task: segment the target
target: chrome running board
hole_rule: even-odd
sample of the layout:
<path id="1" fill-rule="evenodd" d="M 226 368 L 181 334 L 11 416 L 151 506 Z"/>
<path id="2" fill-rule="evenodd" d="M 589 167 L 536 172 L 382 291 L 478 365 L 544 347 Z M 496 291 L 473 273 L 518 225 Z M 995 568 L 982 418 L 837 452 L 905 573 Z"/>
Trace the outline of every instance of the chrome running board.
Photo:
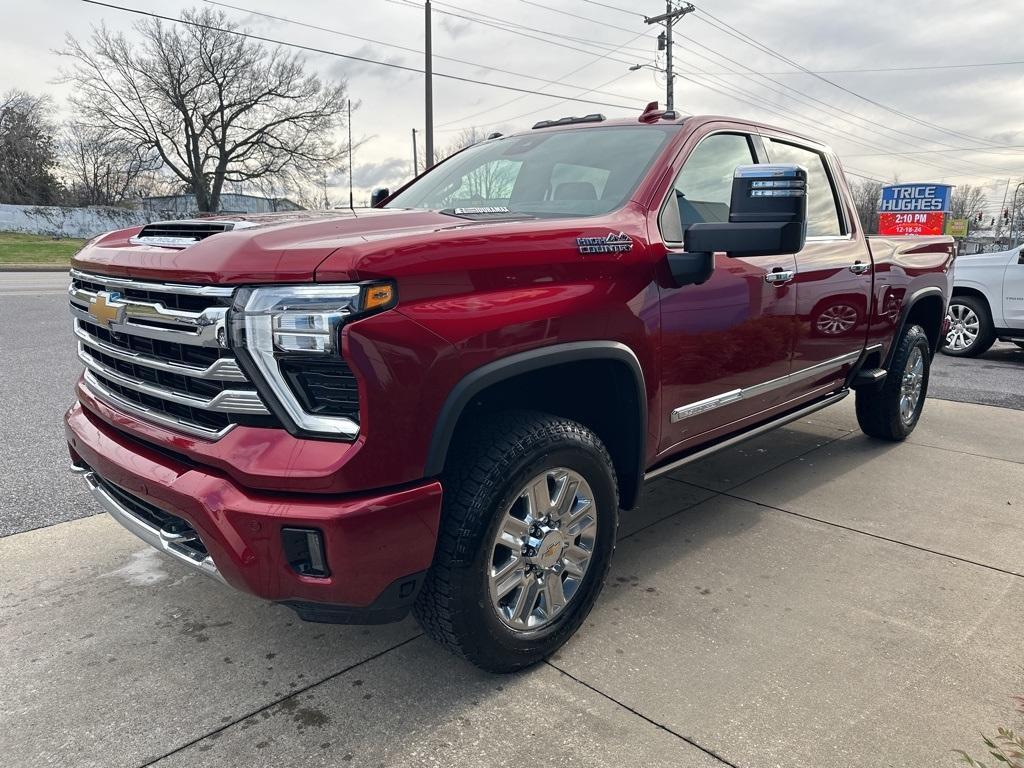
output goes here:
<path id="1" fill-rule="evenodd" d="M 658 467 L 644 474 L 644 482 L 648 481 L 704 458 L 721 450 L 732 447 L 743 442 L 785 425 L 833 404 L 843 399 L 849 394 L 849 390 L 844 390 L 791 412 L 746 431 L 725 439 L 720 442 L 686 455 L 667 464 Z"/>

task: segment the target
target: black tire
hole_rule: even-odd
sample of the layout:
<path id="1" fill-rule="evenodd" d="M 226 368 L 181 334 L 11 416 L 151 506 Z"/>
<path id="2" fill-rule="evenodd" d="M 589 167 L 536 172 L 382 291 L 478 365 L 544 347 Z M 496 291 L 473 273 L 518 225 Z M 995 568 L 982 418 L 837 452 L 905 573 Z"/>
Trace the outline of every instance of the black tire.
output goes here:
<path id="1" fill-rule="evenodd" d="M 890 441 L 901 441 L 907 438 L 917 425 L 926 399 L 930 371 L 931 353 L 927 337 L 921 326 L 911 325 L 906 328 L 897 342 L 897 347 L 886 377 L 881 387 L 859 389 L 856 394 L 856 415 L 862 431 L 869 436 Z M 919 395 L 915 406 L 907 419 L 901 412 L 901 398 L 905 375 L 916 351 L 921 352 L 922 371 Z"/>
<path id="2" fill-rule="evenodd" d="M 567 419 L 533 412 L 519 411 L 491 415 L 456 440 L 442 477 L 444 497 L 441 524 L 434 560 L 412 611 L 427 634 L 448 649 L 484 669 L 495 672 L 514 672 L 543 660 L 569 639 L 588 615 L 604 583 L 614 550 L 618 520 L 618 495 L 614 469 L 609 454 L 597 436 L 581 424 Z M 566 467 L 582 476 L 590 486 L 596 511 L 597 527 L 591 558 L 574 594 L 549 624 L 533 631 L 514 630 L 501 621 L 491 599 L 489 575 L 493 554 L 493 542 L 507 510 L 527 482 L 547 469 Z"/>
<path id="3" fill-rule="evenodd" d="M 977 335 L 971 344 L 958 349 L 948 344 L 948 339 L 952 337 L 953 330 L 942 342 L 942 350 L 944 354 L 956 357 L 976 357 L 988 351 L 996 339 L 995 331 L 990 311 L 986 302 L 974 296 L 955 296 L 951 299 L 947 316 L 954 322 L 957 307 L 962 307 L 974 313 L 980 323 Z"/>

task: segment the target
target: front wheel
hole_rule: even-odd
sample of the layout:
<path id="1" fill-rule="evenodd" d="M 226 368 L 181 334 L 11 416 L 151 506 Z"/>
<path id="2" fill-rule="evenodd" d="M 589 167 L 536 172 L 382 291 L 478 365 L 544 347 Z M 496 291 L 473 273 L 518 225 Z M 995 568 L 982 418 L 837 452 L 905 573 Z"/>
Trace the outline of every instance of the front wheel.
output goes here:
<path id="1" fill-rule="evenodd" d="M 512 672 L 542 660 L 568 640 L 587 616 L 603 585 L 615 546 L 618 500 L 614 469 L 606 448 L 592 431 L 572 420 L 531 412 L 510 412 L 492 416 L 457 440 L 442 479 L 445 494 L 436 556 L 414 607 L 415 616 L 431 638 L 486 670 Z"/>
<path id="2" fill-rule="evenodd" d="M 882 386 L 877 389 L 859 389 L 856 394 L 856 413 L 859 425 L 864 433 L 872 437 L 893 441 L 903 441 L 914 430 L 920 418 L 927 392 L 930 370 L 931 352 L 926 334 L 920 326 L 912 325 L 907 328 L 896 342 L 897 346 L 887 375 Z"/>

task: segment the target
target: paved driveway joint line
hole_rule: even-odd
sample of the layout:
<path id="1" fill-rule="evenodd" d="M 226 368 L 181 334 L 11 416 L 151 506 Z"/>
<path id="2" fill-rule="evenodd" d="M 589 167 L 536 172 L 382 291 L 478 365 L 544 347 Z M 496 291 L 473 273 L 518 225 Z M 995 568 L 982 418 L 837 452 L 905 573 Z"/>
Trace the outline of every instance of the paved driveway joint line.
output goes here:
<path id="1" fill-rule="evenodd" d="M 735 764 L 713 750 L 653 719 L 561 668 L 548 659 L 543 662 L 580 685 L 595 693 L 659 729 L 671 735 L 706 754 L 710 757 L 731 768 L 740 768 Z"/>
<path id="2" fill-rule="evenodd" d="M 310 690 L 390 653 L 422 637 L 423 633 L 419 633 L 414 636 L 352 664 L 323 678 L 291 691 L 287 695 L 272 701 L 230 721 L 208 732 L 174 748 L 164 754 L 142 763 L 138 768 L 149 768 L 170 757 L 233 727 L 244 721 L 300 695 Z"/>
<path id="3" fill-rule="evenodd" d="M 722 496 L 752 504 L 756 506 L 868 537 L 971 565 L 1017 578 L 1024 578 L 1024 573 L 1013 571 L 955 555 L 856 528 L 802 513 L 789 510 L 728 492 L 718 492 Z M 694 483 L 688 483 L 670 478 L 677 482 L 692 485 L 705 490 L 711 490 Z"/>

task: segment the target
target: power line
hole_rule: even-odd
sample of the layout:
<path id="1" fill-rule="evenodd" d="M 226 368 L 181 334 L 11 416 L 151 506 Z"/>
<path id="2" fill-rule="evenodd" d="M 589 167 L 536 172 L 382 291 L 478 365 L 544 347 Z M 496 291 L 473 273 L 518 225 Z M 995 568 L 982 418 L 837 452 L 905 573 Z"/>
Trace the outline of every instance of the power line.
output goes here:
<path id="1" fill-rule="evenodd" d="M 547 32 L 530 27 L 525 27 L 509 20 L 477 13 L 475 16 L 467 16 L 446 12 L 455 17 L 481 24 L 514 34 L 522 34 L 511 28 L 516 26 L 552 36 L 559 36 L 554 33 Z M 849 115 L 853 118 L 865 123 L 873 130 L 884 127 L 853 113 L 820 100 L 813 97 L 806 97 L 800 92 L 783 83 L 774 81 L 779 85 L 788 90 L 793 92 L 799 97 L 805 101 L 809 99 L 817 102 L 831 110 Z M 760 97 L 727 84 L 719 83 L 719 89 L 712 86 L 689 77 L 683 77 L 689 81 L 718 93 L 740 101 L 744 103 L 751 104 L 749 100 L 737 97 L 720 89 L 725 88 L 739 93 L 743 93 L 766 104 L 771 104 Z M 618 26 L 599 21 L 591 18 L 553 8 L 528 0 L 522 0 L 524 3 L 561 14 L 599 25 L 626 32 L 631 31 Z M 859 139 L 848 132 L 833 128 L 829 132 L 843 135 L 847 137 L 847 140 L 869 149 L 879 148 L 879 144 L 869 144 Z M 704 49 L 708 50 L 721 58 L 745 67 L 744 65 L 704 46 L 691 38 L 683 36 L 683 38 Z M 923 137 L 893 129 L 885 128 L 891 132 L 907 136 L 917 141 L 928 141 Z M 822 130 L 819 122 L 809 122 L 803 120 L 797 121 L 812 128 L 812 130 Z M 781 116 L 786 119 L 792 119 L 788 113 L 780 111 L 773 106 L 769 106 L 770 111 Z M 562 48 L 562 44 L 534 37 L 531 35 L 523 35 L 529 38 L 536 39 L 549 44 L 556 45 Z M 417 7 L 407 0 L 388 0 L 397 4 L 408 5 L 412 7 Z M 944 167 L 927 161 L 918 161 L 927 165 L 931 165 L 941 170 L 946 170 Z M 448 3 L 443 3 L 445 6 L 459 10 L 464 10 L 468 13 L 474 13 Z M 815 109 L 822 109 L 812 104 L 807 104 Z M 831 119 L 836 119 L 836 115 L 828 114 Z M 703 58 L 708 58 L 696 51 L 695 53 Z M 754 70 L 747 68 L 752 74 L 758 74 Z M 487 112 L 485 111 L 474 114 L 474 117 Z M 782 91 L 778 91 L 774 89 L 769 89 L 783 95 Z M 814 121 L 816 118 L 809 117 L 808 119 Z M 611 60 L 620 61 L 622 60 L 611 58 Z M 707 74 L 705 70 L 698 70 Z M 981 175 L 979 172 L 973 175 Z M 758 107 L 757 103 L 752 106 Z"/>
<path id="2" fill-rule="evenodd" d="M 707 24 L 760 50 L 838 89 L 872 105 L 908 120 L 937 131 L 968 140 L 995 145 L 992 141 L 943 127 L 931 121 L 927 121 L 872 99 L 808 69 L 797 62 L 774 50 L 718 18 L 709 12 L 699 8 L 697 17 Z M 704 15 L 715 23 L 702 18 Z"/>
<path id="3" fill-rule="evenodd" d="M 1020 61 L 984 62 L 956 64 L 884 67 L 851 69 L 815 70 L 792 70 L 769 72 L 763 74 L 784 75 L 803 75 L 878 73 L 891 73 L 929 71 L 1015 66 L 1024 65 L 1024 60 Z"/>
<path id="4" fill-rule="evenodd" d="M 451 132 L 469 129 L 482 129 L 493 126 L 497 127 L 506 123 L 510 123 L 527 117 L 549 111 L 565 102 L 555 102 L 554 104 L 538 109 L 506 118 L 496 120 L 483 124 L 471 126 L 462 126 L 455 128 L 447 128 L 440 132 Z M 627 71 L 595 87 L 600 88 L 609 85 L 622 79 L 633 73 Z M 583 91 L 579 96 L 585 95 L 588 91 Z"/>
<path id="5" fill-rule="evenodd" d="M 207 4 L 228 9 L 338 36 L 345 37 L 423 56 L 425 51 L 413 48 L 362 36 L 286 17 L 258 11 L 217 0 L 204 0 Z M 434 58 L 501 73 L 549 84 L 559 84 L 561 80 L 552 80 L 524 73 L 504 69 L 490 65 L 442 55 L 434 53 Z M 604 95 L 627 99 L 632 97 L 624 94 L 612 93 L 601 93 Z M 567 87 L 583 89 L 585 87 L 563 82 Z"/>
<path id="6" fill-rule="evenodd" d="M 974 152 L 988 154 L 1002 154 L 1001 150 L 1009 150 L 1024 149 L 1024 145 L 1007 145 L 999 148 L 981 147 L 970 147 L 947 149 L 920 150 L 903 152 L 852 154 L 848 154 L 847 157 L 867 157 L 900 155 L 913 155 L 964 152 Z"/>
<path id="7" fill-rule="evenodd" d="M 816 70 L 811 71 L 799 69 L 775 72 L 766 72 L 762 74 L 782 75 L 801 74 L 835 74 L 876 73 L 922 71 L 991 67 L 1024 65 L 1024 59 L 1015 61 L 983 62 L 956 64 L 920 65 L 854 69 Z M 643 13 L 596 0 L 580 0 L 588 4 L 616 11 L 632 16 L 645 17 Z"/>
<path id="8" fill-rule="evenodd" d="M 593 56 L 595 46 L 614 49 L 614 44 L 574 37 L 538 29 L 457 6 L 444 2 L 434 4 L 436 12 L 532 40 L 556 47 L 563 51 L 568 50 Z M 420 10 L 421 6 L 409 0 L 385 0 L 391 4 Z M 537 34 L 589 45 L 589 49 L 577 47 L 543 37 L 536 37 Z M 610 59 L 617 62 L 628 65 L 635 63 L 626 59 Z M 442 10 L 449 7 L 456 11 Z"/>
<path id="9" fill-rule="evenodd" d="M 490 113 L 527 98 L 527 95 L 520 95 L 498 105 L 442 124 L 442 127 L 474 119 L 482 115 Z M 580 97 L 590 93 L 604 93 L 600 89 L 622 79 L 630 73 L 628 71 L 594 88 L 580 91 L 576 96 Z M 604 54 L 589 62 L 576 68 L 554 82 L 558 83 L 606 58 Z M 497 120 L 486 125 L 492 125 L 502 122 L 508 122 L 536 113 L 542 110 L 535 110 L 524 114 L 504 120 Z M 560 101 L 549 106 L 554 107 L 564 103 Z"/>
<path id="10" fill-rule="evenodd" d="M 304 51 L 356 61 L 418 74 L 425 74 L 423 69 L 315 47 L 235 30 L 172 17 L 148 11 L 95 0 L 80 0 L 84 3 L 189 26 L 195 27 Z M 636 105 L 626 105 L 582 99 L 566 95 L 542 93 L 532 90 L 509 85 L 501 84 L 450 74 L 435 72 L 433 76 L 469 84 L 478 85 L 521 93 L 538 95 L 551 98 L 628 110 L 636 110 Z"/>
<path id="11" fill-rule="evenodd" d="M 924 137 L 904 131 L 881 125 L 850 111 L 834 105 L 812 96 L 806 95 L 786 84 L 764 75 L 744 64 L 714 50 L 694 39 L 680 34 L 681 38 L 700 48 L 704 49 L 725 60 L 746 69 L 750 73 L 767 80 L 795 93 L 804 101 L 810 100 L 822 105 L 830 110 L 844 114 L 850 118 L 863 122 L 874 131 L 881 129 L 908 137 L 917 141 L 930 141 Z M 526 4 L 601 26 L 607 27 L 621 31 L 629 31 L 624 28 L 586 16 L 554 8 L 532 0 L 520 0 Z M 972 164 L 998 173 L 1001 169 L 974 162 Z M 935 140 L 931 140 L 935 143 L 948 147 L 954 146 Z M 698 52 L 693 51 L 703 58 L 708 58 Z M 830 119 L 835 119 L 835 115 L 830 115 Z M 963 162 L 972 163 L 972 161 L 959 161 Z M 986 140 L 977 139 L 981 142 Z M 620 8 L 616 10 L 625 10 Z"/>

